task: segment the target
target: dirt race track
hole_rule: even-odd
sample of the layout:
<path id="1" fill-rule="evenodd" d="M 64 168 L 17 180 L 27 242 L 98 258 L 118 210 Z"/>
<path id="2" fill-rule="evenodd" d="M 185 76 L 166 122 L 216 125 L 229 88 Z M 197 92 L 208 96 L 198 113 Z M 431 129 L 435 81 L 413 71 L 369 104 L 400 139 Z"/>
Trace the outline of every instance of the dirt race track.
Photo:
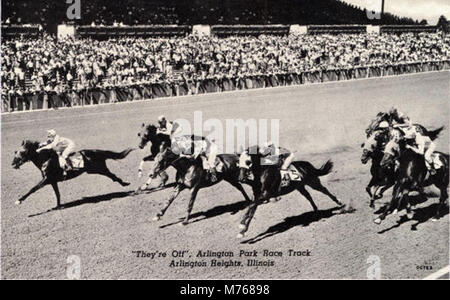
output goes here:
<path id="1" fill-rule="evenodd" d="M 2 277 L 8 279 L 43 278 L 66 278 L 67 258 L 76 254 L 81 260 L 81 277 L 85 279 L 139 279 L 143 278 L 208 279 L 224 278 L 243 279 L 365 278 L 378 256 L 382 278 L 424 278 L 449 264 L 449 230 L 448 213 L 436 223 L 430 220 L 437 208 L 438 192 L 433 188 L 427 189 L 429 200 L 418 205 L 413 221 L 404 218 L 405 211 L 390 217 L 380 227 L 373 223 L 374 211 L 369 208 L 365 187 L 369 180 L 369 166 L 362 165 L 360 160 L 364 131 L 372 117 L 394 105 L 409 115 L 414 121 L 432 129 L 445 124 L 447 128 L 438 141 L 438 149 L 448 153 L 450 71 L 398 77 L 293 87 L 215 94 L 77 109 L 6 115 L 2 116 L 1 143 L 1 219 L 2 230 L 1 257 Z M 323 183 L 344 202 L 353 206 L 357 210 L 347 214 L 336 214 L 333 203 L 323 195 L 310 190 L 320 210 L 318 215 L 313 214 L 310 204 L 297 193 L 290 194 L 277 203 L 260 206 L 244 240 L 237 240 L 238 225 L 244 211 L 243 196 L 226 182 L 199 192 L 191 222 L 186 228 L 178 223 L 184 217 L 187 205 L 187 192 L 182 193 L 159 223 L 150 221 L 170 193 L 170 189 L 134 196 L 129 193 L 144 181 L 137 179 L 137 166 L 145 151 L 138 150 L 122 161 L 108 161 L 110 169 L 123 179 L 133 182 L 131 187 L 123 188 L 106 178 L 94 175 L 85 175 L 60 185 L 64 208 L 58 211 L 48 211 L 56 204 L 52 187 L 46 187 L 30 197 L 19 207 L 13 203 L 40 180 L 40 172 L 29 162 L 16 171 L 11 166 L 14 150 L 18 149 L 23 139 L 43 140 L 46 129 L 53 129 L 77 142 L 77 149 L 102 149 L 119 151 L 138 144 L 137 133 L 142 122 L 155 122 L 158 115 L 165 114 L 169 119 L 184 118 L 192 120 L 194 111 L 203 111 L 203 119 L 281 119 L 281 145 L 298 151 L 299 159 L 311 161 L 317 168 L 330 158 L 336 164 L 333 173 L 322 178 Z M 240 250 L 258 250 L 260 260 L 274 260 L 275 267 L 219 267 L 171 268 L 173 250 L 190 250 L 186 259 L 210 262 L 209 258 L 195 259 L 198 250 L 234 251 L 236 260 L 247 261 L 238 257 Z M 133 250 L 168 252 L 165 258 L 137 258 Z M 311 257 L 288 257 L 289 249 L 311 251 Z M 282 258 L 262 257 L 262 250 L 283 251 Z M 378 209 L 389 199 L 390 189 L 377 205 Z M 169 173 L 173 182 L 174 174 L 172 169 Z"/>

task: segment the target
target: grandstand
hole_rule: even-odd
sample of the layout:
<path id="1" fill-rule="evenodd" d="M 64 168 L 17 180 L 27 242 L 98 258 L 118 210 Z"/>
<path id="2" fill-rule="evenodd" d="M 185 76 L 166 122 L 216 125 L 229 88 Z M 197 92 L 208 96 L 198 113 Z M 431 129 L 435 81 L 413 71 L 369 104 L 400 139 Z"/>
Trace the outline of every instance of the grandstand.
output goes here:
<path id="1" fill-rule="evenodd" d="M 195 24 L 226 25 L 234 24 L 247 25 L 286 24 L 314 25 L 337 24 L 369 24 L 408 25 L 418 25 L 418 22 L 408 18 L 403 18 L 389 14 L 385 14 L 382 20 L 368 20 L 366 12 L 362 9 L 344 2 L 335 0 L 300 0 L 296 1 L 282 0 L 135 0 L 125 1 L 95 0 L 95 1 L 82 1 L 81 19 L 69 21 L 79 25 L 112 25 L 117 22 L 127 25 L 191 25 Z M 48 30 L 54 29 L 56 25 L 68 21 L 66 15 L 67 5 L 65 1 L 53 0 L 36 1 L 32 0 L 3 0 L 2 5 L 2 23 L 7 21 L 11 24 L 41 24 Z"/>
<path id="2" fill-rule="evenodd" d="M 64 1 L 13 1 L 7 0 L 2 3 L 2 92 L 3 111 L 78 105 L 76 104 L 128 101 L 137 99 L 251 88 L 340 80 L 434 70 L 447 69 L 450 56 L 450 37 L 438 34 L 438 26 L 420 26 L 415 21 L 386 14 L 382 21 L 370 21 L 364 11 L 341 1 L 329 0 L 316 1 L 256 0 L 242 8 L 242 0 L 197 0 L 193 1 L 131 0 L 124 3 L 102 0 L 83 2 L 81 20 L 68 20 L 65 14 L 67 7 Z M 30 105 L 36 97 L 40 105 Z M 145 92 L 139 86 L 150 86 Z"/>

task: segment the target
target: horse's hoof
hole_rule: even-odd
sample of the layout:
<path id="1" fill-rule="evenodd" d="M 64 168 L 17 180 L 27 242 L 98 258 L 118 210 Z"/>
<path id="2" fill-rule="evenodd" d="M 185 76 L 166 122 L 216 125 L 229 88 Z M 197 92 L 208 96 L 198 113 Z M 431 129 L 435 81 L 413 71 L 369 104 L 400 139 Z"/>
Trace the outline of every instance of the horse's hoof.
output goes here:
<path id="1" fill-rule="evenodd" d="M 379 225 L 383 222 L 382 221 L 380 218 L 378 218 L 374 220 L 374 223 L 378 225 Z"/>
<path id="2" fill-rule="evenodd" d="M 237 235 L 237 239 L 241 239 L 244 238 L 244 234 L 240 233 Z"/>
<path id="3" fill-rule="evenodd" d="M 439 219 L 439 217 L 437 216 L 434 217 L 430 220 L 433 222 L 437 222 Z"/>
<path id="4" fill-rule="evenodd" d="M 183 226 L 187 226 L 189 223 L 189 221 L 184 221 L 180 224 Z"/>
<path id="5" fill-rule="evenodd" d="M 398 209 L 396 209 L 391 213 L 394 215 L 396 215 L 398 213 Z"/>
<path id="6" fill-rule="evenodd" d="M 414 213 L 412 212 L 408 212 L 406 215 L 409 220 L 413 219 L 414 215 Z"/>
<path id="7" fill-rule="evenodd" d="M 19 200 L 15 202 L 15 205 L 21 205 L 22 203 L 23 202 Z"/>
<path id="8" fill-rule="evenodd" d="M 123 185 L 125 187 L 130 185 L 132 183 L 126 182 L 122 183 L 122 187 Z"/>
<path id="9" fill-rule="evenodd" d="M 138 173 L 138 178 L 142 178 L 143 174 L 142 170 L 141 172 L 140 170 Z"/>
<path id="10" fill-rule="evenodd" d="M 374 209 L 375 209 L 375 205 L 374 204 L 370 204 L 369 207 L 369 208 Z"/>
<path id="11" fill-rule="evenodd" d="M 155 216 L 152 220 L 152 221 L 157 222 L 161 220 L 161 217 L 159 216 Z"/>
<path id="12" fill-rule="evenodd" d="M 242 224 L 239 224 L 239 229 L 242 230 L 246 229 L 246 226 Z"/>
<path id="13" fill-rule="evenodd" d="M 143 191 L 147 190 L 148 186 L 146 185 L 144 185 L 140 187 L 139 190 L 139 191 Z"/>

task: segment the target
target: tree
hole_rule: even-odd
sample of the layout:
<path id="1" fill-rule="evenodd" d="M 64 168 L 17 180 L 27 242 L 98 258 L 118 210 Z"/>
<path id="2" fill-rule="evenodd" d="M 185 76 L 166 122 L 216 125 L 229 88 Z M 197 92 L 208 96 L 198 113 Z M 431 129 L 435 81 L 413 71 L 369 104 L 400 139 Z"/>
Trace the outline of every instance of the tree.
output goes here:
<path id="1" fill-rule="evenodd" d="M 422 19 L 422 22 L 421 20 L 419 24 L 425 26 L 423 25 L 428 25 L 428 21 L 426 19 Z"/>
<path id="2" fill-rule="evenodd" d="M 441 30 L 445 32 L 449 32 L 450 30 L 450 26 L 449 22 L 445 16 L 443 14 L 439 19 L 437 25 L 437 27 L 441 29 Z"/>

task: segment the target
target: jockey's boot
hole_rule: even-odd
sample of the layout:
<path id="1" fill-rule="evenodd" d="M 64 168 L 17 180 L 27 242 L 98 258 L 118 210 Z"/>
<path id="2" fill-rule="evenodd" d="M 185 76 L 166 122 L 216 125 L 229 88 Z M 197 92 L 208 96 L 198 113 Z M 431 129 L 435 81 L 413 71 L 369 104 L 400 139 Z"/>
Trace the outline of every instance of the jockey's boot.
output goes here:
<path id="1" fill-rule="evenodd" d="M 213 183 L 217 182 L 218 178 L 217 180 L 217 173 L 215 168 L 210 168 L 208 171 L 210 175 L 210 178 Z"/>
<path id="2" fill-rule="evenodd" d="M 437 175 L 436 174 L 437 172 L 435 168 L 434 169 L 434 165 L 430 165 L 429 171 L 431 176 Z"/>
<path id="3" fill-rule="evenodd" d="M 66 162 L 65 169 L 66 172 L 73 170 L 73 166 L 72 163 L 69 158 L 66 158 Z"/>
<path id="4" fill-rule="evenodd" d="M 281 180 L 280 189 L 281 191 L 281 187 L 285 187 L 289 185 L 290 181 L 290 178 L 289 171 L 285 169 L 281 169 L 280 171 L 281 175 Z"/>
<path id="5" fill-rule="evenodd" d="M 426 160 L 426 165 L 431 176 L 437 175 L 436 174 L 437 172 L 434 166 L 434 163 Z"/>

